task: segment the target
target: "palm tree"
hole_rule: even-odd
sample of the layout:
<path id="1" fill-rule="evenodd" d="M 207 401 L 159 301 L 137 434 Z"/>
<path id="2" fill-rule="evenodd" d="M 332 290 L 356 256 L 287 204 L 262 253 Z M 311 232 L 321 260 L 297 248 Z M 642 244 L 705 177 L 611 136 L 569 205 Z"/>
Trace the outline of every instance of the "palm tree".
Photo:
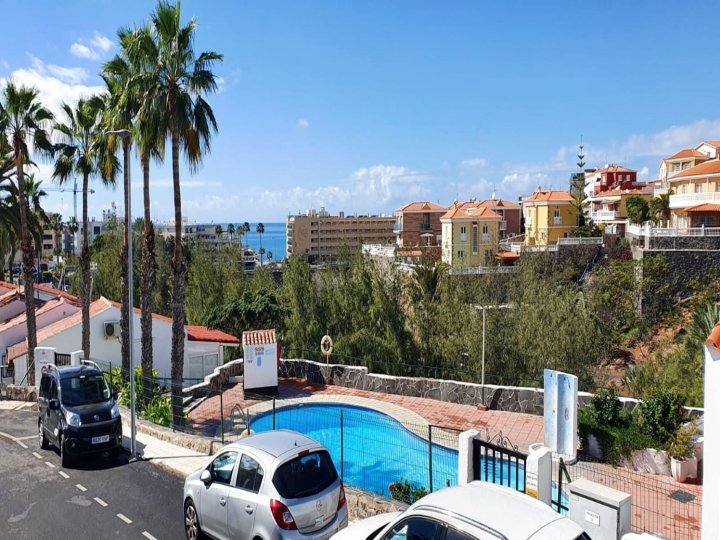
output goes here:
<path id="1" fill-rule="evenodd" d="M 242 225 L 243 240 L 245 247 L 248 247 L 247 240 L 247 233 L 251 230 L 248 222 L 244 222 Z"/>
<path id="2" fill-rule="evenodd" d="M 267 257 L 269 261 L 272 260 L 273 256 L 273 255 L 272 251 L 268 251 L 267 253 Z"/>
<path id="3" fill-rule="evenodd" d="M 113 184 L 115 173 L 118 167 L 117 159 L 107 151 L 104 129 L 101 120 L 103 105 L 102 99 L 98 97 L 87 99 L 80 99 L 74 108 L 65 103 L 61 106 L 66 119 L 65 123 L 57 122 L 53 128 L 60 134 L 62 141 L 57 148 L 58 155 L 55 162 L 53 176 L 61 185 L 77 173 L 83 177 L 82 190 L 82 245 L 80 257 L 82 329 L 81 345 L 86 358 L 90 358 L 90 338 L 89 317 L 90 295 L 90 256 L 88 240 L 88 213 L 87 202 L 90 176 L 99 176 L 106 185 Z"/>
<path id="4" fill-rule="evenodd" d="M 153 293 L 155 286 L 156 261 L 154 228 L 150 212 L 150 159 L 162 162 L 164 155 L 164 148 L 166 131 L 162 130 L 160 120 L 147 117 L 145 122 L 133 122 L 132 137 L 138 148 L 143 175 L 143 204 L 144 210 L 142 255 L 140 279 L 141 329 L 141 361 L 143 377 L 143 399 L 147 404 L 152 398 L 152 378 L 153 360 L 152 327 Z M 157 48 L 154 40 L 152 28 L 147 25 L 133 30 L 121 29 L 118 33 L 121 48 L 120 53 L 103 66 L 103 75 L 106 80 L 114 80 L 121 94 L 118 104 L 131 110 L 136 117 L 139 113 L 140 105 L 153 81 L 149 77 L 157 62 Z"/>
<path id="5" fill-rule="evenodd" d="M 13 81 L 8 81 L 5 86 L 0 101 L 0 132 L 7 146 L 11 147 L 16 169 L 15 179 L 18 189 L 19 212 L 21 231 L 21 247 L 23 255 L 22 272 L 23 276 L 28 342 L 28 382 L 34 385 L 34 350 L 37 344 L 32 268 L 33 264 L 33 248 L 28 223 L 28 212 L 24 181 L 25 177 L 24 166 L 31 163 L 28 146 L 31 141 L 36 151 L 42 153 L 49 153 L 53 150 L 45 130 L 53 117 L 51 112 L 42 106 L 38 98 L 38 89 L 21 86 L 17 87 Z"/>
<path id="6" fill-rule="evenodd" d="M 227 232 L 231 240 L 233 239 L 235 231 L 235 228 L 233 224 L 231 223 L 230 222 L 227 226 Z"/>
<path id="7" fill-rule="evenodd" d="M 205 95 L 215 92 L 217 88 L 216 78 L 211 69 L 214 63 L 223 59 L 222 55 L 214 52 L 204 52 L 196 57 L 193 48 L 193 39 L 197 24 L 194 19 L 183 26 L 180 20 L 180 3 L 173 5 L 163 0 L 159 0 L 151 21 L 158 56 L 148 75 L 148 91 L 140 110 L 139 119 L 140 123 L 156 121 L 171 140 L 175 226 L 173 258 L 171 375 L 172 379 L 172 408 L 174 425 L 180 425 L 183 419 L 181 390 L 184 364 L 185 310 L 184 294 L 186 271 L 182 248 L 182 216 L 179 163 L 181 148 L 185 154 L 192 173 L 196 170 L 204 154 L 210 151 L 210 139 L 213 132 L 217 132 L 217 124 L 211 107 L 204 99 Z"/>
<path id="8" fill-rule="evenodd" d="M 57 259 L 57 262 L 59 262 L 59 257 L 61 253 L 61 248 L 62 230 L 63 226 L 62 217 L 59 213 L 53 213 L 48 216 L 48 226 L 53 230 L 54 242 L 54 254 Z"/>
<path id="9" fill-rule="evenodd" d="M 665 193 L 661 194 L 650 200 L 649 205 L 650 214 L 652 219 L 655 224 L 660 223 L 663 225 L 667 225 L 670 219 L 670 197 L 675 192 L 671 189 Z"/>
<path id="10" fill-rule="evenodd" d="M 256 227 L 256 231 L 259 236 L 260 254 L 260 265 L 262 266 L 263 257 L 264 251 L 262 248 L 262 235 L 265 231 L 264 224 L 262 223 L 258 223 Z"/>
<path id="11" fill-rule="evenodd" d="M 220 237 L 222 234 L 223 230 L 221 225 L 219 224 L 215 226 L 215 232 L 216 236 Z"/>
<path id="12" fill-rule="evenodd" d="M 74 217 L 70 218 L 67 224 L 67 227 L 69 235 L 73 238 L 73 246 L 75 245 L 74 242 L 75 236 L 79 228 L 76 218 L 73 216 Z M 70 255 L 69 251 L 67 254 Z"/>

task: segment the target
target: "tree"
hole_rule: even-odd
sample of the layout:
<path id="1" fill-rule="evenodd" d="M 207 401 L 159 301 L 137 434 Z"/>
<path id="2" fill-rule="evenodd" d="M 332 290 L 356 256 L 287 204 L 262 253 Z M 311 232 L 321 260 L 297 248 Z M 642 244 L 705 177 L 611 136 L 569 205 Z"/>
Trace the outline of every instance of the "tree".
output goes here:
<path id="1" fill-rule="evenodd" d="M 231 223 L 230 222 L 227 226 L 227 233 L 232 241 L 235 232 L 235 228 L 233 224 Z"/>
<path id="2" fill-rule="evenodd" d="M 649 220 L 649 209 L 647 199 L 637 195 L 633 195 L 628 197 L 626 201 L 627 215 L 630 223 L 637 224 L 641 224 Z"/>
<path id="3" fill-rule="evenodd" d="M 221 237 L 223 230 L 221 225 L 219 224 L 215 226 L 215 233 L 217 237 Z"/>
<path id="4" fill-rule="evenodd" d="M 264 251 L 262 248 L 262 233 L 263 235 L 265 231 L 264 224 L 262 223 L 258 223 L 256 227 L 256 231 L 259 236 L 260 250 L 260 263 L 262 267 L 262 264 Z"/>
<path id="5" fill-rule="evenodd" d="M 75 236 L 79 228 L 76 218 L 73 216 L 74 217 L 70 218 L 67 224 L 68 231 L 69 235 L 73 238 L 73 245 L 74 247 L 74 242 Z M 66 255 L 70 255 L 69 251 Z"/>
<path id="6" fill-rule="evenodd" d="M 243 243 L 245 247 L 249 247 L 247 243 L 247 233 L 251 230 L 248 222 L 244 222 L 242 225 Z"/>
<path id="7" fill-rule="evenodd" d="M 42 106 L 38 98 L 38 89 L 18 86 L 12 81 L 8 81 L 5 86 L 0 101 L 0 132 L 7 146 L 11 147 L 15 165 L 15 180 L 18 190 L 19 212 L 21 231 L 21 247 L 23 255 L 22 272 L 23 276 L 28 342 L 28 382 L 34 385 L 34 350 L 37 345 L 34 292 L 32 271 L 33 263 L 33 250 L 30 232 L 28 225 L 28 211 L 24 180 L 26 178 L 24 168 L 26 164 L 31 164 L 28 143 L 32 143 L 35 151 L 46 154 L 52 152 L 52 147 L 46 130 L 53 117 L 51 112 Z"/>
<path id="8" fill-rule="evenodd" d="M 272 251 L 268 251 L 267 254 L 267 256 L 268 260 L 272 260 L 273 256 L 273 255 Z"/>
<path id="9" fill-rule="evenodd" d="M 577 213 L 577 224 L 579 228 L 585 225 L 585 220 L 584 205 L 587 198 L 585 193 L 586 181 L 584 170 L 585 163 L 584 160 L 584 146 L 582 143 L 582 135 L 577 157 L 578 159 L 577 165 L 581 172 L 571 175 L 570 190 L 571 194 L 573 197 Z"/>
<path id="10" fill-rule="evenodd" d="M 59 259 L 62 249 L 61 243 L 62 237 L 62 231 L 63 227 L 62 216 L 58 213 L 53 213 L 48 216 L 48 226 L 53 230 L 54 242 L 54 255 Z"/>
<path id="11" fill-rule="evenodd" d="M 153 66 L 149 66 L 147 92 L 139 113 L 139 122 L 157 121 L 171 141 L 175 222 L 172 295 L 172 333 L 171 362 L 173 425 L 180 425 L 183 421 L 181 388 L 184 364 L 185 315 L 185 287 L 186 271 L 182 247 L 182 213 L 179 162 L 182 148 L 192 173 L 197 169 L 205 153 L 209 152 L 211 135 L 217 131 L 217 122 L 210 106 L 203 97 L 217 90 L 216 78 L 211 69 L 214 63 L 222 60 L 223 56 L 215 52 L 203 52 L 196 57 L 193 48 L 193 40 L 197 24 L 194 19 L 185 25 L 180 24 L 180 3 L 174 5 L 161 0 L 151 17 L 151 22 L 157 54 L 157 61 Z"/>
<path id="12" fill-rule="evenodd" d="M 82 326 L 81 346 L 86 358 L 90 358 L 90 329 L 89 325 L 90 287 L 90 254 L 88 240 L 88 195 L 90 178 L 99 176 L 106 185 L 113 184 L 118 165 L 117 159 L 107 149 L 104 127 L 102 123 L 103 100 L 97 96 L 87 99 L 80 99 L 74 108 L 65 103 L 61 106 L 66 119 L 65 123 L 55 122 L 54 129 L 61 136 L 62 142 L 57 146 L 53 177 L 61 184 L 77 174 L 82 176 L 82 245 L 80 257 Z"/>
<path id="13" fill-rule="evenodd" d="M 654 224 L 660 223 L 663 226 L 667 226 L 669 222 L 671 213 L 670 212 L 670 196 L 674 194 L 673 190 L 671 189 L 665 193 L 661 194 L 650 200 L 648 204 L 649 210 L 649 214 Z"/>

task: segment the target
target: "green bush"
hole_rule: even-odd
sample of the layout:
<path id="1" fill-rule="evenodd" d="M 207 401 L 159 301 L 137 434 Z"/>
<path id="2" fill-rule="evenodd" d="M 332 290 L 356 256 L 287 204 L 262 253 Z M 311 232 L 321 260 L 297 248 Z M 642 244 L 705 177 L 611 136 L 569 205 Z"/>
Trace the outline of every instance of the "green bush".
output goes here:
<path id="1" fill-rule="evenodd" d="M 160 395 L 156 395 L 150 403 L 146 406 L 143 417 L 157 425 L 169 426 L 172 420 L 172 412 L 170 400 L 168 397 Z"/>
<path id="2" fill-rule="evenodd" d="M 399 481 L 389 485 L 389 490 L 393 499 L 409 504 L 411 504 L 428 494 L 427 490 L 422 486 L 419 486 L 415 484 L 411 484 L 407 479 L 401 479 Z"/>
<path id="3" fill-rule="evenodd" d="M 590 403 L 595 420 L 598 424 L 606 426 L 615 427 L 628 424 L 628 416 L 622 414 L 623 410 L 622 404 L 618 398 L 617 389 L 615 385 L 611 384 L 607 389 L 601 389 L 597 394 L 593 396 Z"/>
<path id="4" fill-rule="evenodd" d="M 639 407 L 640 419 L 645 432 L 665 445 L 671 441 L 683 421 L 682 408 L 684 404 L 684 397 L 671 390 L 662 388 L 645 397 Z"/>

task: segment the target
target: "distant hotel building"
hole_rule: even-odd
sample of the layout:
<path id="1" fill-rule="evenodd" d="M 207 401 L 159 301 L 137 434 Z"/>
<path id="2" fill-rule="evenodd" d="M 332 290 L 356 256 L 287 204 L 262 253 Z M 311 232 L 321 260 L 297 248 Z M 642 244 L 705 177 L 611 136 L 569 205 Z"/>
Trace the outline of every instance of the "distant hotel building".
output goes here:
<path id="1" fill-rule="evenodd" d="M 395 216 L 376 216 L 362 215 L 346 216 L 342 211 L 336 216 L 331 215 L 322 207 L 319 212 L 311 208 L 303 215 L 288 216 L 286 223 L 287 257 L 294 254 L 302 256 L 312 262 L 337 256 L 344 247 L 354 251 L 360 251 L 362 244 L 393 244 L 395 240 L 395 234 L 393 230 L 395 223 Z"/>
<path id="2" fill-rule="evenodd" d="M 219 235 L 216 231 L 217 224 L 189 224 L 187 218 L 183 218 L 182 228 L 182 232 L 181 236 L 188 241 L 193 241 L 213 247 L 222 247 L 232 243 L 240 245 L 241 234 L 236 232 L 230 236 L 225 229 Z M 175 233 L 175 225 L 172 220 L 166 223 L 155 223 L 156 233 L 164 238 L 174 237 Z"/>

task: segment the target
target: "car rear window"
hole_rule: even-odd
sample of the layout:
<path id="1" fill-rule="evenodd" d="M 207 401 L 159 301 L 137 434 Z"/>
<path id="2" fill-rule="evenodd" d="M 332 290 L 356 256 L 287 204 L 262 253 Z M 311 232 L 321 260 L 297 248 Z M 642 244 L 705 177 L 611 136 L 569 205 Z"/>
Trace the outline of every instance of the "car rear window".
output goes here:
<path id="1" fill-rule="evenodd" d="M 272 481 L 281 496 L 288 499 L 298 498 L 313 495 L 322 491 L 335 482 L 338 477 L 335 467 L 327 451 L 323 450 L 299 456 L 281 465 L 276 471 Z"/>

